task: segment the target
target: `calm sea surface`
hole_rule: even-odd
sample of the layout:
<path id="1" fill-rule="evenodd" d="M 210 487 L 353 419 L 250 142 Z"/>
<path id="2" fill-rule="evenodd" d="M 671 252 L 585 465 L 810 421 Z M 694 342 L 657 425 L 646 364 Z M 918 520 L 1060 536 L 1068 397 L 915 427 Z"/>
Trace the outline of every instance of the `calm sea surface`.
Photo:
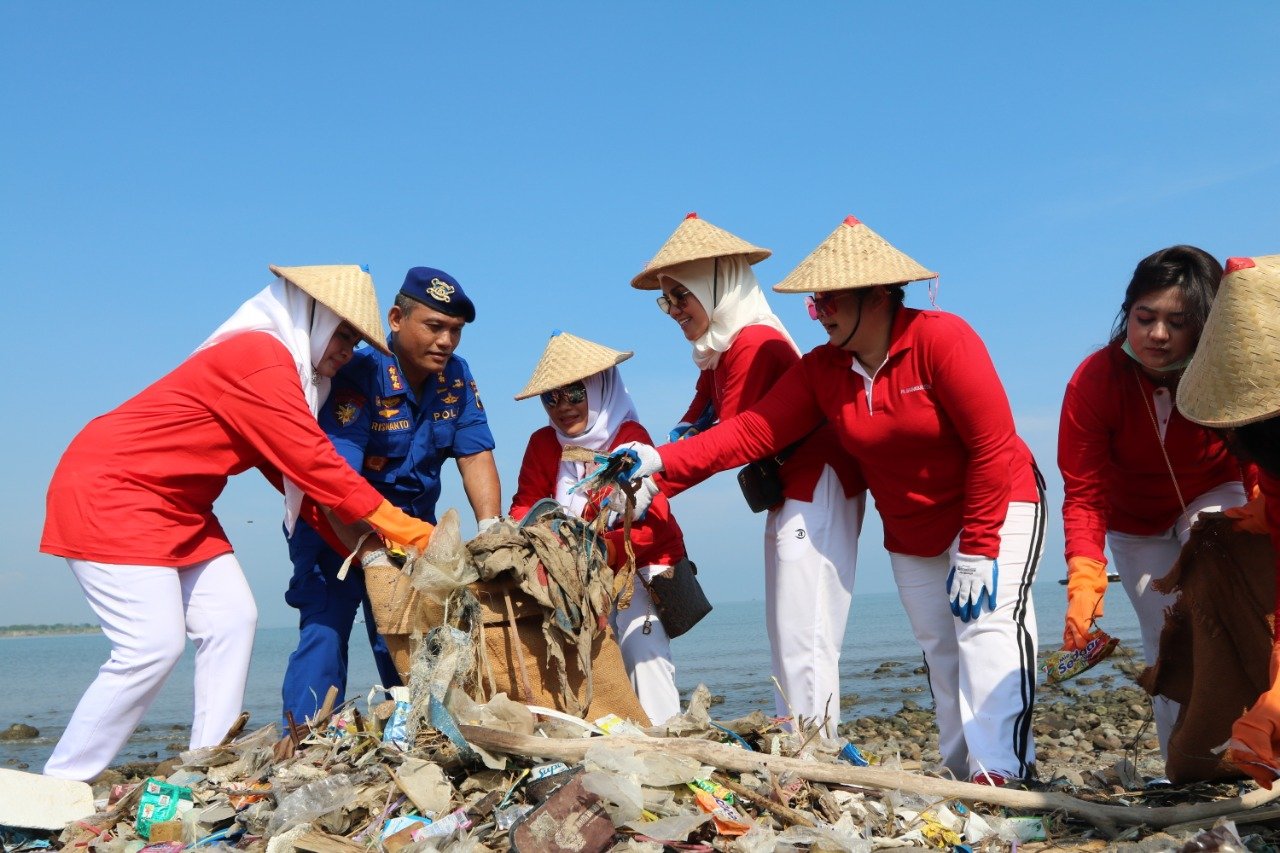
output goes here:
<path id="1" fill-rule="evenodd" d="M 109 644 L 102 634 L 0 639 L 0 729 L 19 722 L 37 727 L 41 736 L 35 741 L 0 744 L 0 766 L 41 768 L 83 692 L 109 654 Z M 678 684 L 685 695 L 701 681 L 725 701 L 712 710 L 720 719 L 730 719 L 757 709 L 772 711 L 769 653 L 761 601 L 721 603 L 697 628 L 673 642 Z M 923 676 L 912 673 L 922 659 L 895 593 L 855 595 L 842 656 L 843 720 L 895 711 L 907 697 L 927 706 L 931 702 Z M 192 712 L 192 651 L 190 647 L 117 762 L 167 755 L 186 746 Z M 251 727 L 275 720 L 280 710 L 279 688 L 286 662 L 297 638 L 294 627 L 259 630 L 244 703 L 252 716 Z M 1049 579 L 1035 584 L 1041 653 L 1060 646 L 1066 589 Z M 1119 584 L 1110 585 L 1103 628 L 1140 654 L 1137 620 Z M 378 679 L 368 650 L 352 639 L 349 695 L 363 695 Z M 878 674 L 876 668 L 890 661 L 902 664 Z M 1092 675 L 1112 671 L 1106 663 Z M 364 640 L 359 627 L 352 635 Z"/>

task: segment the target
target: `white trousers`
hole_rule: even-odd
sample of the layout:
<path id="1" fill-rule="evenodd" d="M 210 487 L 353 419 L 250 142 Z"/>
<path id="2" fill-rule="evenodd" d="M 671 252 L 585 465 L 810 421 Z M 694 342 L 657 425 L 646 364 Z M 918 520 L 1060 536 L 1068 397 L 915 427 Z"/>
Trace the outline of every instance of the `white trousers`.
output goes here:
<path id="1" fill-rule="evenodd" d="M 847 499 L 837 473 L 828 465 L 821 474 L 811 502 L 787 499 L 782 506 L 768 512 L 765 533 L 765 581 L 766 623 L 771 649 L 772 672 L 786 697 L 775 688 L 775 706 L 778 717 L 794 715 L 819 722 L 825 719 L 824 736 L 834 737 L 841 718 L 840 655 L 847 624 L 855 578 L 858 542 L 865 506 L 865 493 Z"/>
<path id="2" fill-rule="evenodd" d="M 985 770 L 1016 779 L 1027 778 L 1036 759 L 1031 729 L 1036 674 L 1037 630 L 1031 590 L 1043 545 L 1045 522 L 1043 501 L 1039 503 L 1011 502 L 1000 536 L 996 609 L 966 623 L 952 615 L 946 583 L 956 542 L 948 552 L 929 558 L 889 553 L 896 583 L 914 634 L 923 651 L 936 712 L 940 751 L 944 765 L 961 781 Z"/>
<path id="3" fill-rule="evenodd" d="M 127 742 L 184 651 L 186 637 L 195 643 L 194 714 L 190 744 L 192 748 L 218 744 L 240 714 L 258 616 L 253 596 L 234 554 L 229 553 L 178 570 L 170 567 L 116 565 L 69 559 L 69 564 L 112 646 L 111 655 L 81 699 L 44 769 L 45 775 L 87 782 L 105 769 Z"/>
<path id="4" fill-rule="evenodd" d="M 1216 487 L 1188 502 L 1186 515 L 1180 517 L 1173 527 L 1159 534 L 1144 536 L 1108 531 L 1107 538 L 1113 565 L 1137 615 L 1141 632 L 1144 660 L 1148 667 L 1155 663 L 1166 610 L 1176 601 L 1176 596 L 1158 592 L 1151 587 L 1151 582 L 1166 576 L 1189 537 L 1191 526 L 1202 512 L 1214 512 L 1245 503 L 1245 493 L 1241 482 L 1234 481 Z M 1169 738 L 1180 709 L 1178 704 L 1162 696 L 1154 696 L 1152 704 L 1161 752 L 1167 759 Z"/>
<path id="5" fill-rule="evenodd" d="M 647 588 L 637 578 L 633 585 L 633 595 L 627 610 L 614 610 L 611 616 L 611 623 L 621 649 L 624 664 L 633 687 L 647 716 L 653 725 L 660 725 L 680 712 L 680 701 L 674 678 L 675 668 L 671 658 L 670 640 L 658 616 Z M 649 565 L 637 568 L 638 573 L 647 580 L 668 569 L 666 565 Z M 650 632 L 645 634 L 646 623 Z"/>

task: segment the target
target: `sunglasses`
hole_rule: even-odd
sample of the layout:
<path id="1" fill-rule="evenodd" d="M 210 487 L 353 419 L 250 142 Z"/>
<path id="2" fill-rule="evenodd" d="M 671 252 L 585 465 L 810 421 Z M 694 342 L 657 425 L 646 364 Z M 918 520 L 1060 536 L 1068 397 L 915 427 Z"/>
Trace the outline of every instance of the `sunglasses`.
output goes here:
<path id="1" fill-rule="evenodd" d="M 829 317 L 835 313 L 835 303 L 840 299 L 851 294 L 845 292 L 838 292 L 834 293 L 816 293 L 804 299 L 810 320 L 817 320 L 823 317 Z"/>
<path id="2" fill-rule="evenodd" d="M 563 401 L 573 405 L 580 404 L 586 400 L 587 396 L 585 385 L 581 381 L 570 385 L 544 392 L 540 396 L 541 401 L 546 408 L 553 409 Z"/>
<path id="3" fill-rule="evenodd" d="M 684 304 L 692 295 L 691 291 L 685 289 L 681 291 L 673 291 L 670 297 L 665 295 L 657 298 L 656 301 L 658 306 L 662 312 L 669 315 L 674 307 L 683 309 Z"/>

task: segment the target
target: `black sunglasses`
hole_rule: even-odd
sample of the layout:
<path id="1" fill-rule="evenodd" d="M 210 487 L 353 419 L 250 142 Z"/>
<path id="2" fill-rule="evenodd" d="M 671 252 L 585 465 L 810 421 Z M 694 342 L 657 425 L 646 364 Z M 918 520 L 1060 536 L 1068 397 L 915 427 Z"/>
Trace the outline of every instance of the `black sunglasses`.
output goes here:
<path id="1" fill-rule="evenodd" d="M 570 385 L 544 392 L 539 396 L 545 408 L 552 409 L 559 405 L 562 400 L 576 406 L 586 400 L 587 394 L 585 385 L 579 381 Z"/>
<path id="2" fill-rule="evenodd" d="M 673 291 L 670 297 L 665 295 L 661 296 L 656 299 L 658 306 L 662 312 L 669 315 L 674 307 L 683 308 L 684 304 L 693 295 L 687 288 L 680 291 Z"/>

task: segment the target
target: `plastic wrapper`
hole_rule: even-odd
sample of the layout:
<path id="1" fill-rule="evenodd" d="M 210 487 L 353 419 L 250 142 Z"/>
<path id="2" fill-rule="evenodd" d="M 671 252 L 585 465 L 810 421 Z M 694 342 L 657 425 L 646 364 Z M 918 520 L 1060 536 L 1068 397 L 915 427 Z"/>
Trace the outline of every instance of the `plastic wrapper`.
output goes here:
<path id="1" fill-rule="evenodd" d="M 268 832 L 274 835 L 309 822 L 341 807 L 353 799 L 359 791 L 348 775 L 339 774 L 307 783 L 281 799 L 270 821 Z"/>
<path id="2" fill-rule="evenodd" d="M 1062 682 L 1082 673 L 1109 657 L 1117 646 L 1119 641 L 1098 629 L 1091 633 L 1084 649 L 1070 650 L 1063 648 L 1049 654 L 1040 668 L 1049 683 Z"/>

